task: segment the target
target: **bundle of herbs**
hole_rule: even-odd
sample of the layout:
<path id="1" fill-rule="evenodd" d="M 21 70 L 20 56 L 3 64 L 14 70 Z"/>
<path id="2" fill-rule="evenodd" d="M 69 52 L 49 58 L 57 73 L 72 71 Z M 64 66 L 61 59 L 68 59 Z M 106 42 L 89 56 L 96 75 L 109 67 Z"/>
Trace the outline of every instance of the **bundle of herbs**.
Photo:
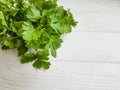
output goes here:
<path id="1" fill-rule="evenodd" d="M 72 27 L 76 26 L 77 22 L 75 21 L 71 12 L 69 11 L 71 10 L 65 10 L 63 6 L 58 6 L 57 1 L 55 0 L 0 0 L 0 45 L 2 50 L 13 49 L 17 49 L 18 53 L 18 54 L 21 58 L 21 63 L 26 63 L 33 62 L 33 67 L 38 69 L 41 68 L 47 69 L 50 67 L 49 56 L 49 55 L 53 55 L 51 56 L 56 57 L 56 51 L 59 47 L 60 48 L 62 41 L 61 36 L 64 34 L 70 33 L 72 29 Z M 29 50 L 33 49 L 32 50 L 32 51 Z"/>

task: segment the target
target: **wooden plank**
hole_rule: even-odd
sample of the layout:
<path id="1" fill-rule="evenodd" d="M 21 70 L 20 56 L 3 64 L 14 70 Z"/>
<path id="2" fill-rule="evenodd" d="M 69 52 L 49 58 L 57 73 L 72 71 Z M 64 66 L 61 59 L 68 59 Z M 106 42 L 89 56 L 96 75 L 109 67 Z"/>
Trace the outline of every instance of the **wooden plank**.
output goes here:
<path id="1" fill-rule="evenodd" d="M 63 5 L 66 9 L 70 9 L 69 8 L 73 11 L 79 11 L 84 13 L 88 12 L 101 13 L 120 13 L 120 9 L 119 11 L 120 7 L 120 1 L 118 0 L 58 0 L 59 5 Z"/>
<path id="2" fill-rule="evenodd" d="M 75 28 L 81 31 L 87 31 L 92 32 L 90 31 L 99 32 L 114 32 L 119 33 L 120 31 L 120 14 L 114 14 L 116 13 L 111 14 L 107 13 L 76 13 L 75 11 L 74 15 L 75 13 L 75 17 L 76 19 L 74 20 L 78 20 L 78 23 L 79 21 L 77 28 Z"/>
<path id="3" fill-rule="evenodd" d="M 0 60 L 0 89 L 3 90 L 51 90 L 93 90 L 120 90 L 120 64 L 116 64 L 98 63 L 92 63 L 74 62 L 70 62 L 56 61 L 52 61 L 52 65 L 50 69 L 50 70 L 45 71 L 43 70 L 34 70 L 31 66 L 31 64 L 23 65 L 18 62 L 15 58 L 13 59 L 4 58 L 3 60 Z"/>

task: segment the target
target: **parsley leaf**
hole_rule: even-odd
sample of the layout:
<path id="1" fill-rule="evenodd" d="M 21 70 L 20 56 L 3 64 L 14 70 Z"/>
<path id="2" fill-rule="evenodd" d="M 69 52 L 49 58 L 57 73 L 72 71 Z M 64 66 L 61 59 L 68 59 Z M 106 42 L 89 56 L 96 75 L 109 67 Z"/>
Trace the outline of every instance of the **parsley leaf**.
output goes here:
<path id="1" fill-rule="evenodd" d="M 24 22 L 24 24 L 22 26 L 23 30 L 24 30 L 22 34 L 24 39 L 27 41 L 36 40 L 38 39 L 41 33 L 41 30 L 36 30 L 31 23 L 32 22 Z"/>
<path id="2" fill-rule="evenodd" d="M 41 68 L 45 69 L 49 69 L 50 65 L 51 65 L 50 62 L 43 60 L 38 60 L 33 63 L 33 67 L 38 69 Z"/>
<path id="3" fill-rule="evenodd" d="M 56 50 L 61 46 L 62 40 L 59 36 L 51 36 L 51 38 L 49 42 L 46 46 L 45 49 L 50 49 L 51 55 L 54 57 L 56 57 Z"/>
<path id="4" fill-rule="evenodd" d="M 37 21 L 35 20 L 39 19 L 40 15 L 41 17 L 40 13 L 40 10 L 38 9 L 37 8 L 33 3 L 32 6 L 31 5 L 30 10 L 27 10 L 27 14 L 26 15 L 28 19 L 32 21 Z"/>

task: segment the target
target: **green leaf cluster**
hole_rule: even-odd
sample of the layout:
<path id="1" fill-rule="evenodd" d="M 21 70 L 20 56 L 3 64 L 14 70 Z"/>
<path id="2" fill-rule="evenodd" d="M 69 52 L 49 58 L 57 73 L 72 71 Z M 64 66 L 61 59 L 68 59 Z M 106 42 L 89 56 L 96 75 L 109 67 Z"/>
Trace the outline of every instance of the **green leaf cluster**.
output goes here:
<path id="1" fill-rule="evenodd" d="M 56 57 L 57 55 L 57 49 L 60 48 L 62 41 L 61 36 L 64 34 L 70 33 L 72 29 L 72 27 L 75 27 L 77 23 L 74 19 L 72 13 L 71 14 L 70 10 L 65 10 L 63 6 L 58 6 L 57 1 L 55 0 L 0 0 L 0 46 L 3 50 L 10 49 L 16 49 L 18 50 L 18 54 L 21 58 L 21 63 L 26 63 L 33 62 L 33 67 L 38 69 L 41 68 L 47 69 L 50 67 L 49 56 L 49 55 L 53 55 L 51 56 Z"/>

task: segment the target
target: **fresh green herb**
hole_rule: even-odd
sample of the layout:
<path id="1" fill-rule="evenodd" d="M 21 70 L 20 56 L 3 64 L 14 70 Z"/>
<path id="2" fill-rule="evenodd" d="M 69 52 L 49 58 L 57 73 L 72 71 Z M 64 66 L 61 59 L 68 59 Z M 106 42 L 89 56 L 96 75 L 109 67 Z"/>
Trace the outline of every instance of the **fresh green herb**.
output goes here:
<path id="1" fill-rule="evenodd" d="M 57 49 L 60 48 L 62 41 L 61 36 L 64 34 L 70 33 L 72 28 L 72 27 L 76 26 L 77 22 L 73 19 L 72 12 L 71 14 L 70 10 L 66 10 L 62 7 L 64 6 L 58 6 L 57 1 L 55 0 L 0 0 L 0 45 L 3 50 L 10 49 L 15 49 L 15 47 L 18 51 L 18 54 L 21 58 L 21 63 L 26 63 L 33 62 L 33 67 L 39 69 L 37 68 L 42 68 L 47 69 L 50 67 L 49 56 L 50 55 L 52 55 L 54 57 L 58 56 L 56 54 Z"/>

